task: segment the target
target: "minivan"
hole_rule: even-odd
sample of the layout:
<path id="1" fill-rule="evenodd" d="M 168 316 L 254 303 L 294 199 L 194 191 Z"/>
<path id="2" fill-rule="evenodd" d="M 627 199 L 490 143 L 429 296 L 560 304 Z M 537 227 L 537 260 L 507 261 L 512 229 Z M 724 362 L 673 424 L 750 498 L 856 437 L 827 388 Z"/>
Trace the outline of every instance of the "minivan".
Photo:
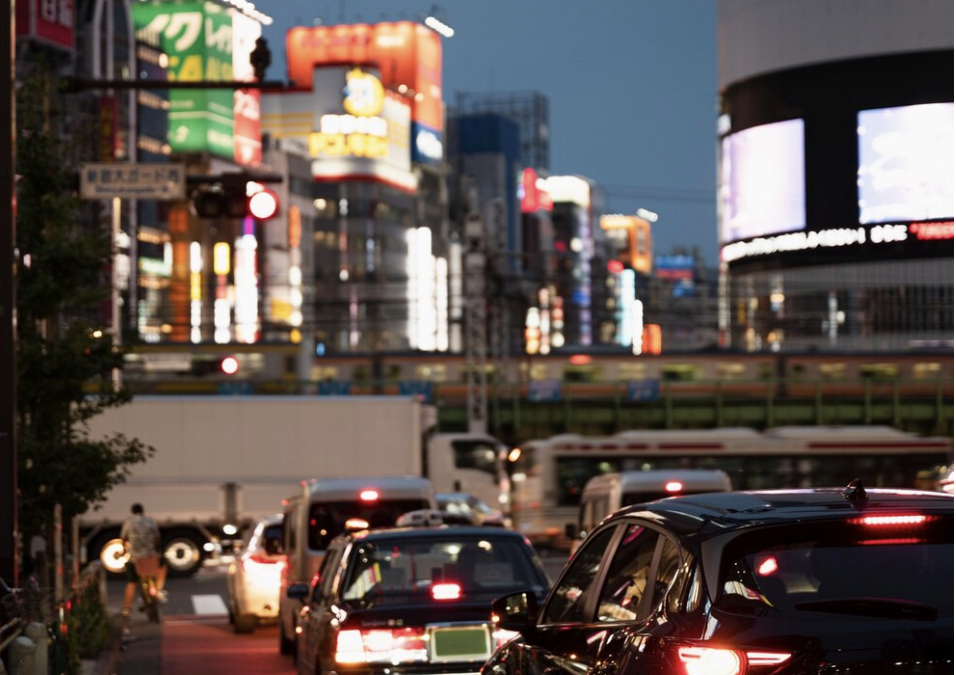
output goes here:
<path id="1" fill-rule="evenodd" d="M 328 545 L 334 538 L 345 532 L 394 525 L 401 514 L 411 511 L 437 508 L 432 485 L 426 478 L 412 476 L 391 476 L 387 477 L 358 477 L 310 480 L 303 482 L 301 493 L 283 501 L 283 549 L 286 556 L 279 596 L 279 645 L 281 654 L 292 654 L 295 648 L 296 619 L 301 603 L 286 596 L 287 587 L 297 583 L 309 583 L 318 570 Z"/>

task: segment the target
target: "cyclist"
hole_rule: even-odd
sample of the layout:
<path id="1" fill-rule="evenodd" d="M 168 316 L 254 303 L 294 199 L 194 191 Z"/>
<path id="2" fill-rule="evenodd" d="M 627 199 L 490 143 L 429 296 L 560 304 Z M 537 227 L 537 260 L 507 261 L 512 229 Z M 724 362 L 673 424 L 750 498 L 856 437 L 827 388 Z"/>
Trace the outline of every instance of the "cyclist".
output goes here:
<path id="1" fill-rule="evenodd" d="M 159 528 L 153 519 L 145 515 L 143 505 L 135 502 L 131 507 L 131 514 L 124 522 L 121 529 L 121 537 L 129 553 L 129 559 L 125 567 L 127 580 L 122 613 L 125 618 L 129 617 L 133 600 L 136 594 L 139 583 L 139 576 L 136 570 L 136 561 L 152 558 L 159 558 L 160 565 L 156 580 L 159 602 L 165 602 L 166 594 L 164 588 L 167 572 L 165 562 L 159 553 L 160 537 Z"/>

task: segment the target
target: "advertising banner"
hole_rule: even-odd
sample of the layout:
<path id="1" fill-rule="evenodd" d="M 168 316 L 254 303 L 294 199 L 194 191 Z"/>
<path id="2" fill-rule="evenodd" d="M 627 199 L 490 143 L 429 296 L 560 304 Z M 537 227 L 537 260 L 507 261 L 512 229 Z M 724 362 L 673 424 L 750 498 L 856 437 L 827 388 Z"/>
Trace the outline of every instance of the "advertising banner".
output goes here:
<path id="1" fill-rule="evenodd" d="M 417 186 L 415 175 L 411 172 L 410 133 L 410 107 L 404 98 L 385 90 L 377 74 L 360 68 L 324 67 L 313 70 L 311 90 L 266 97 L 263 113 L 263 128 L 274 138 L 285 144 L 305 149 L 312 159 L 312 174 L 315 179 L 325 181 L 348 180 L 374 180 L 407 191 L 414 191 Z"/>
<path id="2" fill-rule="evenodd" d="M 187 0 L 176 3 L 135 3 L 131 7 L 137 37 L 159 34 L 161 47 L 169 56 L 168 76 L 170 80 L 188 82 L 234 80 L 234 48 L 238 39 L 241 49 L 250 51 L 261 28 L 249 26 L 251 19 L 217 4 L 200 0 Z M 257 125 L 258 99 L 227 89 L 169 89 L 170 110 L 168 117 L 168 141 L 173 152 L 205 152 L 235 160 L 242 164 L 255 163 L 261 158 L 261 148 L 256 147 L 259 135 Z M 235 116 L 237 107 L 240 113 L 239 131 L 240 141 L 236 140 Z M 242 73 L 248 78 L 252 73 Z"/>
<path id="3" fill-rule="evenodd" d="M 74 45 L 74 0 L 19 0 L 16 4 L 16 32 L 18 36 L 29 36 L 50 45 L 67 50 L 72 50 Z"/>
<path id="4" fill-rule="evenodd" d="M 442 53 L 440 35 L 416 22 L 403 22 L 292 28 L 286 35 L 286 50 L 289 81 L 296 87 L 308 88 L 312 80 L 312 70 L 317 67 L 350 63 L 378 69 L 384 87 L 399 92 L 409 103 L 411 110 L 410 138 L 412 157 L 419 162 L 440 162 L 443 155 Z"/>

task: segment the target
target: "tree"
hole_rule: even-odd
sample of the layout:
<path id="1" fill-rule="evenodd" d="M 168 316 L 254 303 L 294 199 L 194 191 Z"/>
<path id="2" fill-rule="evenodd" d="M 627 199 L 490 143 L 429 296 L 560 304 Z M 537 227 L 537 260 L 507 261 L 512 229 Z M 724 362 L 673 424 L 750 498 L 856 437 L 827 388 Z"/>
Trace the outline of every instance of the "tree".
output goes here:
<path id="1" fill-rule="evenodd" d="M 64 522 L 102 503 L 111 487 L 127 478 L 130 466 L 147 460 L 155 449 L 119 434 L 100 439 L 89 438 L 88 420 L 110 407 L 130 402 L 131 393 L 113 383 L 112 370 L 122 368 L 123 356 L 103 323 L 100 308 L 110 295 L 108 268 L 111 262 L 110 233 L 82 220 L 75 186 L 73 148 L 49 130 L 51 119 L 55 119 L 47 77 L 29 75 L 17 93 L 17 246 L 19 254 L 17 297 L 18 436 L 20 505 L 20 528 L 26 543 L 36 534 L 49 539 L 55 504 L 61 504 Z"/>

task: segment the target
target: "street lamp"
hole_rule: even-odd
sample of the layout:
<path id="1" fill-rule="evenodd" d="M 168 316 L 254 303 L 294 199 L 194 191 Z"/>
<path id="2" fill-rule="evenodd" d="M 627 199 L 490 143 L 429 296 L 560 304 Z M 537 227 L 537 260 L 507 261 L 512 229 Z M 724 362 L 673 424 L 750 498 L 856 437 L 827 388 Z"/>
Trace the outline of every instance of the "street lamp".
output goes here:
<path id="1" fill-rule="evenodd" d="M 455 33 L 454 29 L 449 26 L 435 16 L 435 10 L 438 9 L 437 5 L 433 5 L 428 14 L 423 20 L 423 24 L 445 38 L 449 38 L 453 37 Z"/>

